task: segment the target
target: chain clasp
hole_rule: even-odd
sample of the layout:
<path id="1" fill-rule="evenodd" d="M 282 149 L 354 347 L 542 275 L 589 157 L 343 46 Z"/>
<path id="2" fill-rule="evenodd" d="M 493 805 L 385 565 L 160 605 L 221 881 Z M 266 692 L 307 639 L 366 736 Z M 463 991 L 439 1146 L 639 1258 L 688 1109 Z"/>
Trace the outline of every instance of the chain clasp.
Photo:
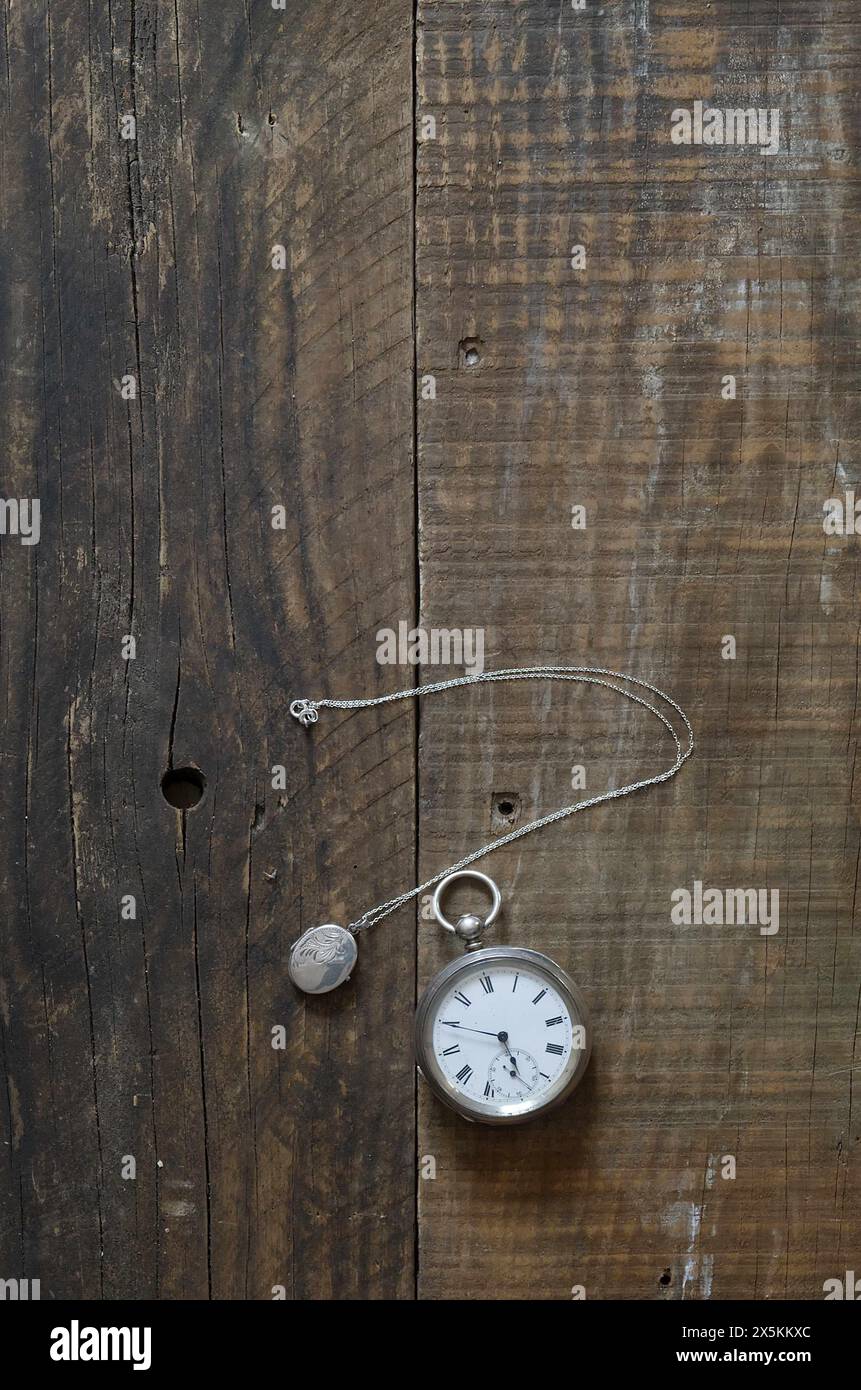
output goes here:
<path id="1" fill-rule="evenodd" d="M 291 715 L 295 718 L 305 727 L 309 727 L 318 721 L 318 709 L 313 701 L 306 699 L 297 699 L 292 701 L 289 708 Z"/>

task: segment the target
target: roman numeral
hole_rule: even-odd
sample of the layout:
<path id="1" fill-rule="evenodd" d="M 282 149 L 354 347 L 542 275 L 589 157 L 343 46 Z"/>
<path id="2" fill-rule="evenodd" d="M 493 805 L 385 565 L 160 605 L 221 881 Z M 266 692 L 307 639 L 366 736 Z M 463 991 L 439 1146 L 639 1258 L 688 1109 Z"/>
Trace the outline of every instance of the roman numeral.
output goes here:
<path id="1" fill-rule="evenodd" d="M 463 994 L 459 991 L 455 991 L 454 997 L 458 1002 L 467 1007 L 471 1006 L 471 1001 Z"/>
<path id="2" fill-rule="evenodd" d="M 480 977 L 480 982 L 486 994 L 490 994 L 494 992 L 494 988 L 492 980 L 487 976 Z"/>
<path id="3" fill-rule="evenodd" d="M 459 1044 L 455 1044 L 443 1050 L 442 1055 L 446 1056 L 458 1053 L 460 1050 Z"/>
<path id="4" fill-rule="evenodd" d="M 557 1016 L 545 1020 L 546 1026 L 550 1027 L 562 1024 L 563 1020 L 561 1016 Z"/>
<path id="5" fill-rule="evenodd" d="M 484 1092 L 484 1096 L 488 1098 L 493 1098 L 495 1093 L 489 1082 L 485 1084 Z"/>
<path id="6" fill-rule="evenodd" d="M 538 1004 L 543 997 L 547 994 L 547 989 L 543 989 L 533 998 L 532 1003 L 533 1005 Z"/>
<path id="7" fill-rule="evenodd" d="M 469 1080 L 473 1073 L 473 1068 L 466 1063 L 457 1074 L 457 1080 L 464 1084 Z"/>
<path id="8" fill-rule="evenodd" d="M 546 1047 L 546 1052 L 555 1055 L 562 1055 L 564 1050 L 562 1045 L 554 1043 L 548 1043 Z"/>

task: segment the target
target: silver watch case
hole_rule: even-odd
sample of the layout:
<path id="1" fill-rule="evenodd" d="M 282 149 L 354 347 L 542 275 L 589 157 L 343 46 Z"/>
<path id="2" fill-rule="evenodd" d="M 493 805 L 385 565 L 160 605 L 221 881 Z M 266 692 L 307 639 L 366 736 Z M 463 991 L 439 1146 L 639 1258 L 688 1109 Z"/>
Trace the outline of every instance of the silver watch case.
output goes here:
<path id="1" fill-rule="evenodd" d="M 569 975 L 550 958 L 543 954 L 527 948 L 498 946 L 465 953 L 438 972 L 428 984 L 418 1004 L 415 1022 L 415 1053 L 419 1071 L 435 1095 L 463 1118 L 474 1122 L 495 1125 L 521 1124 L 544 1115 L 568 1099 L 579 1084 L 588 1066 L 592 1047 L 591 1019 L 581 992 Z M 475 965 L 518 961 L 543 969 L 566 1000 L 573 1023 L 583 1025 L 586 1033 L 586 1047 L 580 1051 L 578 1063 L 559 1091 L 552 1093 L 539 1104 L 519 1111 L 513 1106 L 511 1114 L 501 1113 L 497 1108 L 477 1100 L 465 1104 L 464 1099 L 440 1069 L 433 1053 L 425 1044 L 426 1027 L 433 1003 L 438 994 L 462 973 L 474 971 Z"/>

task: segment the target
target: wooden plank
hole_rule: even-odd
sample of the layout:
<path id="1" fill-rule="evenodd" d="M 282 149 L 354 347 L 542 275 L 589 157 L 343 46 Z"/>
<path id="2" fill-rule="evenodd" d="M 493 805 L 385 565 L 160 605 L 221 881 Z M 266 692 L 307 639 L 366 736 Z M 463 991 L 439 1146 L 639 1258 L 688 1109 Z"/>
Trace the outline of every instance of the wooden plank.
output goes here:
<path id="1" fill-rule="evenodd" d="M 418 407 L 421 613 L 425 626 L 485 628 L 487 666 L 581 662 L 630 671 L 670 690 L 691 713 L 700 743 L 694 762 L 670 786 L 594 811 L 500 851 L 485 862 L 508 899 L 498 939 L 544 950 L 572 969 L 594 1009 L 595 1054 L 579 1097 L 544 1122 L 506 1133 L 470 1127 L 421 1092 L 419 1152 L 434 1157 L 436 1177 L 420 1183 L 420 1298 L 567 1298 L 581 1285 L 587 1298 L 821 1298 L 823 1281 L 855 1266 L 861 1237 L 857 1079 L 861 952 L 853 921 L 859 842 L 853 771 L 857 674 L 857 552 L 851 539 L 824 536 L 822 503 L 857 483 L 858 185 L 854 160 L 861 23 L 853 4 L 755 1 L 702 8 L 673 0 L 595 5 L 419 0 L 417 36 L 417 121 L 436 120 L 419 147 L 416 239 L 418 371 L 436 382 Z M 669 753 L 639 716 L 588 693 L 488 687 L 426 702 L 420 738 L 421 871 L 429 874 L 508 826 L 497 805 L 504 792 L 518 824 L 571 801 L 571 765 L 585 765 L 587 795 L 658 769 Z M 671 143 L 671 112 L 701 99 L 720 107 L 777 107 L 783 135 L 777 153 Z M 780 890 L 780 932 L 764 937 L 755 926 L 673 925 L 670 894 L 693 884 Z M 420 982 L 448 958 L 441 933 L 421 934 Z M 572 530 L 572 506 L 586 506 L 586 530 Z M 736 659 L 721 659 L 724 636 L 736 638 Z M 736 399 L 721 397 L 727 374 L 737 376 Z M 572 268 L 573 246 L 586 247 L 585 268 Z M 737 1176 L 724 1178 L 722 1156 L 734 1156 Z"/>
<path id="2" fill-rule="evenodd" d="M 42 1279 L 42 1297 L 225 1298 L 411 1296 L 414 1285 L 414 1077 L 408 1042 L 415 976 L 410 933 L 397 951 L 370 939 L 355 990 L 334 1000 L 298 1001 L 286 982 L 287 949 L 300 928 L 368 904 L 414 872 L 414 733 L 410 709 L 335 721 L 311 742 L 288 716 L 291 695 L 373 689 L 376 627 L 414 607 L 412 428 L 412 7 L 403 0 L 380 0 L 369 14 L 325 0 L 312 6 L 164 5 L 118 0 L 106 8 L 72 0 L 62 6 L 7 6 L 0 34 L 2 212 L 2 412 L 7 423 L 4 495 L 41 499 L 40 545 L 0 540 L 4 741 L 2 879 L 2 1206 L 0 1275 Z M 207 779 L 204 800 L 186 813 L 167 805 L 159 787 L 163 772 L 194 764 Z M 137 640 L 134 660 L 122 659 L 125 633 Z M 136 138 L 121 139 L 123 117 L 136 119 Z M 134 920 L 120 916 L 124 896 L 137 900 Z M 286 507 L 286 529 L 272 529 L 275 506 Z M 273 268 L 273 246 L 284 246 L 286 269 Z M 134 1157 L 137 1176 L 123 1180 L 124 1155 Z M 135 378 L 134 399 L 121 395 L 123 377 Z"/>

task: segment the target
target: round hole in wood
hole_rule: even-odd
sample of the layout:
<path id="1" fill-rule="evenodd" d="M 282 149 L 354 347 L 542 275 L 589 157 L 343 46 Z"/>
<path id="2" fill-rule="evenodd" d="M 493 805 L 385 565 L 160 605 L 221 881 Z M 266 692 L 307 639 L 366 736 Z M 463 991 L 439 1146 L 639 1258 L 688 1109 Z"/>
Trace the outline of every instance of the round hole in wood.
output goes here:
<path id="1" fill-rule="evenodd" d="M 205 787 L 205 777 L 196 767 L 170 768 L 164 775 L 161 782 L 161 790 L 167 802 L 175 808 L 185 811 L 197 805 L 202 798 Z"/>

